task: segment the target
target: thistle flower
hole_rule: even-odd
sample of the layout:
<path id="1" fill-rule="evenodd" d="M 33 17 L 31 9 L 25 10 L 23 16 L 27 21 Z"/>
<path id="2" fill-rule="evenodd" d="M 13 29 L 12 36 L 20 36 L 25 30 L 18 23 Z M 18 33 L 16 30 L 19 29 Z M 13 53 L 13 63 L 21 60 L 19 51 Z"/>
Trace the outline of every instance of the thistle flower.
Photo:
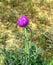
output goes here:
<path id="1" fill-rule="evenodd" d="M 26 16 L 22 16 L 22 17 L 18 19 L 17 24 L 21 27 L 26 27 L 27 26 L 29 22 L 29 18 Z"/>

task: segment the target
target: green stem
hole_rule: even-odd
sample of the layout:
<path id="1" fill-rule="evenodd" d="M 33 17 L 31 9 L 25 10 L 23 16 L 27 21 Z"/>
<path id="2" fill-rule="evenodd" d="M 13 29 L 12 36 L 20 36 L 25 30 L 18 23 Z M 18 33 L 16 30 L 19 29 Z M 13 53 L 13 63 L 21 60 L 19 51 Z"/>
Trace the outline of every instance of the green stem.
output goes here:
<path id="1" fill-rule="evenodd" d="M 25 40 L 24 44 L 25 42 L 24 47 L 24 51 L 28 54 L 29 54 L 29 50 L 31 47 L 31 43 L 30 42 L 32 38 L 32 31 L 30 27 L 25 27 L 24 30 L 24 34 L 25 38 L 24 42 Z M 29 37 L 27 33 L 28 31 L 29 29 L 31 33 L 31 35 Z"/>
<path id="2" fill-rule="evenodd" d="M 24 32 L 25 38 L 25 49 L 24 49 L 27 54 L 29 53 L 29 46 L 28 37 L 27 32 L 27 28 L 24 28 Z"/>
<path id="3" fill-rule="evenodd" d="M 27 28 L 24 28 L 25 40 L 28 40 L 27 35 Z"/>

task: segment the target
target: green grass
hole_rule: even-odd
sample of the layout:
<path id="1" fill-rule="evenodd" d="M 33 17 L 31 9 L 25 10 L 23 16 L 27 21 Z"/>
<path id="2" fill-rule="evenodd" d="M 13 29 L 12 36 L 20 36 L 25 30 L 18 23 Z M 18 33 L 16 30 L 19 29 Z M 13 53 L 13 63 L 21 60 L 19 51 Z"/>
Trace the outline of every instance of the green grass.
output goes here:
<path id="1" fill-rule="evenodd" d="M 6 48 L 0 49 L 1 50 L 3 51 L 1 53 L 4 65 L 47 65 L 46 61 L 44 59 L 41 55 L 39 47 L 38 49 L 37 46 L 34 45 L 33 44 L 29 50 L 29 54 L 28 54 L 23 50 L 24 48 L 20 50 L 16 48 L 13 50 L 14 49 L 7 50 Z"/>
<path id="2" fill-rule="evenodd" d="M 37 0 L 33 2 L 33 0 L 10 0 L 12 1 L 8 0 L 10 1 L 6 0 L 0 0 L 0 51 L 3 63 L 3 64 L 0 65 L 53 65 L 53 57 L 52 59 L 53 55 L 53 29 L 52 29 L 48 31 L 47 30 L 46 26 L 51 27 L 49 28 L 53 28 L 53 25 L 51 26 L 49 18 L 49 16 L 51 16 L 49 12 L 50 11 L 50 7 L 49 7 L 50 5 L 48 3 L 44 3 L 47 1 L 45 0 Z M 17 22 L 18 18 L 19 18 L 23 15 L 25 15 L 29 17 L 30 21 L 29 26 L 31 28 L 27 30 L 28 31 L 26 36 L 29 38 L 28 43 L 32 44 L 30 47 L 28 54 L 25 52 L 28 51 L 28 47 L 27 50 L 23 50 L 26 48 L 24 48 L 24 44 L 26 43 L 26 47 L 27 45 L 27 40 L 25 43 L 24 42 L 25 37 L 23 37 L 24 35 L 24 33 L 23 28 L 21 33 L 21 29 L 17 26 Z M 7 49 L 8 47 L 6 44 L 6 49 L 4 45 L 5 43 L 10 45 L 8 46 L 10 46 L 11 42 L 13 42 L 12 46 L 14 45 L 17 46 L 12 48 L 14 49 L 11 49 L 12 47 L 11 48 Z M 30 25 L 31 21 L 36 27 L 34 27 L 33 26 L 34 25 Z M 18 46 L 21 45 L 21 48 L 20 49 L 16 48 Z M 14 39 L 14 40 L 10 42 L 10 39 Z M 53 20 L 51 17 L 51 22 L 53 22 Z M 32 32 L 32 39 L 30 36 Z M 39 1 L 39 3 L 36 3 L 36 1 Z M 51 5 L 51 10 L 52 10 L 52 6 Z M 47 11 L 46 12 L 46 13 L 43 12 Z M 8 40 L 9 42 L 9 43 L 7 42 Z M 32 26 L 33 27 L 33 28 L 32 30 Z M 2 45 L 2 49 L 1 47 Z"/>

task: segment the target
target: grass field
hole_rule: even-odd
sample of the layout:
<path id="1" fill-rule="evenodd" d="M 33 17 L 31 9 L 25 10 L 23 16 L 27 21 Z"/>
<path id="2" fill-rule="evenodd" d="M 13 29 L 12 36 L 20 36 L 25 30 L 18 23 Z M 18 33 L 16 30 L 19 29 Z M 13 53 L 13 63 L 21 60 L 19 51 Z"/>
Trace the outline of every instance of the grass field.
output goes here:
<path id="1" fill-rule="evenodd" d="M 31 28 L 32 32 L 32 36 L 33 34 L 32 39 L 30 42 L 32 42 L 33 45 L 33 42 L 36 46 L 37 44 L 38 49 L 39 47 L 41 51 L 41 55 L 44 59 L 44 61 L 45 59 L 47 63 L 48 61 L 47 65 L 53 65 L 53 0 L 0 0 L 0 49 L 3 48 L 1 49 L 5 48 L 3 47 L 6 42 L 6 49 L 9 50 L 5 52 L 8 53 L 9 51 L 9 55 L 11 52 L 12 54 L 17 60 L 17 58 L 19 54 L 17 54 L 13 55 L 15 53 L 12 53 L 16 50 L 14 50 L 15 47 L 20 50 L 20 48 L 21 50 L 24 44 L 24 38 L 23 33 L 24 35 L 24 29 L 18 26 L 17 23 L 18 19 L 22 16 L 24 15 L 28 17 L 30 22 L 29 21 L 29 25 L 27 25 Z M 0 58 L 0 65 L 44 65 L 45 64 L 34 64 L 36 63 L 28 64 L 24 64 L 20 63 L 20 64 L 19 63 L 18 61 L 15 62 L 18 62 L 17 64 L 12 64 L 14 63 L 10 64 L 11 63 L 5 64 L 4 61 L 7 63 L 8 62 L 4 60 L 5 54 L 3 57 L 1 53 Z M 30 37 L 31 32 L 29 30 L 28 34 Z M 25 62 L 24 59 L 26 58 L 20 60 L 23 60 L 21 61 L 20 62 Z M 35 59 L 31 60 L 29 61 L 31 62 Z M 17 49 L 16 52 L 14 52 L 17 53 Z M 22 52 L 20 53 L 19 51 L 20 55 Z M 9 57 L 11 57 L 10 54 Z M 22 56 L 26 57 L 24 55 Z M 29 57 L 27 56 L 26 56 L 27 58 Z M 11 61 L 10 59 L 9 63 Z M 26 61 L 28 62 L 27 59 Z M 39 52 L 38 50 L 37 52 Z M 39 61 L 37 62 L 39 63 Z M 7 55 L 8 57 L 8 54 Z M 13 60 L 12 61 L 13 63 Z"/>

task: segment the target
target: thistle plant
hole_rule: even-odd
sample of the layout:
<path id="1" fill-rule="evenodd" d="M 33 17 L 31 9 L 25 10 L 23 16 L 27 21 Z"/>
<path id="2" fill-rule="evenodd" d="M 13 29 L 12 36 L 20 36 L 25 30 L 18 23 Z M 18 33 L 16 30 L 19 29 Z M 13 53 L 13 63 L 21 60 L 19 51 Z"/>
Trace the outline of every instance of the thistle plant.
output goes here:
<path id="1" fill-rule="evenodd" d="M 28 26 L 29 22 L 29 18 L 25 16 L 21 16 L 23 17 L 19 18 L 17 23 L 19 26 L 24 28 L 24 34 L 25 38 L 24 45 L 24 51 L 27 53 L 29 53 L 29 48 L 31 44 L 30 45 L 28 41 L 30 40 L 29 39 L 27 33 L 27 31 L 29 27 Z M 31 32 L 31 34 L 32 34 L 32 33 Z"/>
<path id="2" fill-rule="evenodd" d="M 25 27 L 28 25 L 29 21 L 28 17 L 24 16 L 23 15 L 20 19 L 19 17 L 17 24 L 21 27 L 27 28 Z"/>
<path id="3" fill-rule="evenodd" d="M 28 27 L 29 22 L 29 18 L 26 16 L 22 16 L 20 19 L 19 18 L 17 23 L 19 26 L 24 28 L 24 37 L 25 37 L 23 50 L 22 51 L 23 55 L 22 53 L 20 57 L 21 59 L 22 65 L 45 65 L 46 63 L 43 58 L 41 58 L 40 50 L 37 46 L 37 45 L 31 42 L 32 36 L 32 31 L 30 27 Z M 31 36 L 28 36 L 27 34 L 28 28 L 30 30 Z"/>

